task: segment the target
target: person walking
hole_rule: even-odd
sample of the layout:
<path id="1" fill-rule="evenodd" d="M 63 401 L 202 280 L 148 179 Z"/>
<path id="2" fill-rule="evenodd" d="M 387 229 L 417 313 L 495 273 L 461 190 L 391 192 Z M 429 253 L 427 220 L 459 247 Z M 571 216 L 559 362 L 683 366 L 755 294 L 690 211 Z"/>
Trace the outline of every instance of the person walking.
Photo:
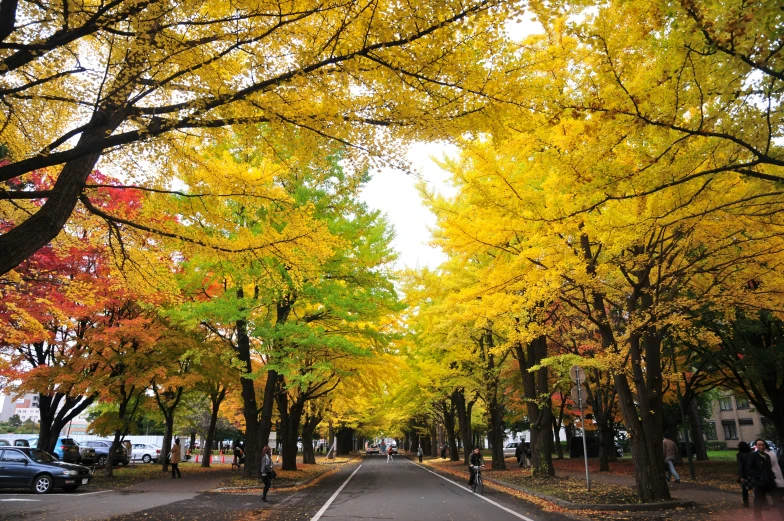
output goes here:
<path id="1" fill-rule="evenodd" d="M 749 507 L 749 491 L 750 487 L 746 473 L 746 462 L 751 452 L 751 448 L 747 442 L 739 442 L 738 447 L 738 452 L 736 456 L 738 475 L 738 481 L 741 485 L 743 506 L 747 508 Z"/>
<path id="2" fill-rule="evenodd" d="M 524 452 L 523 454 L 524 448 L 524 443 L 525 442 L 521 441 L 517 443 L 515 450 L 515 457 L 519 468 L 524 466 Z"/>
<path id="3" fill-rule="evenodd" d="M 262 497 L 262 502 L 268 502 L 267 497 L 268 490 L 271 486 L 271 482 L 273 471 L 274 473 L 271 455 L 271 450 L 269 446 L 265 446 L 262 451 L 261 474 L 264 485 Z"/>
<path id="4" fill-rule="evenodd" d="M 393 448 L 391 444 L 390 444 L 387 449 L 387 463 L 388 463 L 393 460 Z"/>
<path id="5" fill-rule="evenodd" d="M 421 443 L 418 447 L 417 454 L 419 462 L 422 463 L 423 459 L 423 451 L 421 445 Z"/>
<path id="6" fill-rule="evenodd" d="M 441 459 L 445 459 L 446 457 L 446 452 L 447 450 L 445 442 L 442 446 L 440 453 Z"/>
<path id="7" fill-rule="evenodd" d="M 775 480 L 776 477 L 773 470 L 771 459 L 767 452 L 768 448 L 767 442 L 761 439 L 757 439 L 754 444 L 756 451 L 749 454 L 746 459 L 745 466 L 745 474 L 750 484 L 754 491 L 754 500 L 753 511 L 755 520 L 762 520 L 762 512 L 764 507 L 768 505 L 766 497 L 769 493 L 774 505 L 779 511 L 780 518 L 784 521 L 784 517 L 781 510 L 782 502 L 777 492 Z"/>
<path id="8" fill-rule="evenodd" d="M 781 463 L 776 452 L 774 451 L 766 444 L 766 454 L 770 457 L 772 470 L 773 470 L 775 485 L 775 490 L 771 492 L 777 494 L 779 499 L 780 505 L 784 507 L 784 475 L 782 472 Z"/>
<path id="9" fill-rule="evenodd" d="M 181 478 L 181 474 L 178 465 L 181 460 L 181 449 L 180 442 L 179 438 L 176 438 L 171 450 L 170 457 L 171 470 L 172 474 L 171 479 Z"/>
<path id="10" fill-rule="evenodd" d="M 664 459 L 667 467 L 666 473 L 667 481 L 670 481 L 671 477 L 675 477 L 675 483 L 680 483 L 680 477 L 675 468 L 674 463 L 678 456 L 678 448 L 676 443 L 671 439 L 671 435 L 665 435 L 663 442 Z"/>

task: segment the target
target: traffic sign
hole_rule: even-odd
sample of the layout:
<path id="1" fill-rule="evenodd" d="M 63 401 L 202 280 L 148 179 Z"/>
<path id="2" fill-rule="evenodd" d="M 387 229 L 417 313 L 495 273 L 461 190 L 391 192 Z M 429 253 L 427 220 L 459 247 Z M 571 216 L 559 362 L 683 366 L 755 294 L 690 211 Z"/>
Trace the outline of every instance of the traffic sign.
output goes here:
<path id="1" fill-rule="evenodd" d="M 585 388 L 581 385 L 580 386 L 574 385 L 571 390 L 571 398 L 576 405 L 582 406 L 586 399 L 586 392 Z M 577 393 L 581 393 L 581 395 Z"/>
<path id="2" fill-rule="evenodd" d="M 573 365 L 570 370 L 570 376 L 572 381 L 576 383 L 580 382 L 584 382 L 586 378 L 584 369 L 577 365 Z"/>

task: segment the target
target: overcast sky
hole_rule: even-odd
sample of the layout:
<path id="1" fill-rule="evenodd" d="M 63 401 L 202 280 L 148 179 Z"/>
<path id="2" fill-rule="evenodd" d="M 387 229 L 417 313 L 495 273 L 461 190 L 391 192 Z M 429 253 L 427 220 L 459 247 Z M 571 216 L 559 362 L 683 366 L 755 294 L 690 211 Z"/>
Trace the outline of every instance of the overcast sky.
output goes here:
<path id="1" fill-rule="evenodd" d="M 380 210 L 387 215 L 396 232 L 394 246 L 400 255 L 398 268 L 436 267 L 445 260 L 445 256 L 441 250 L 428 244 L 431 237 L 430 229 L 435 225 L 435 216 L 422 204 L 416 185 L 420 178 L 397 169 L 385 168 L 372 172 L 373 177 L 362 193 L 362 198 L 369 206 Z M 440 168 L 432 159 L 441 159 L 446 154 L 452 156 L 457 154 L 456 147 L 435 143 L 413 145 L 407 157 L 413 170 L 434 189 L 442 193 L 451 195 L 454 191 L 452 186 L 448 182 L 449 174 Z"/>
<path id="2" fill-rule="evenodd" d="M 372 172 L 373 178 L 362 193 L 362 199 L 371 207 L 385 212 L 396 231 L 394 246 L 400 255 L 398 268 L 436 267 L 447 259 L 441 250 L 429 245 L 431 234 L 430 230 L 435 224 L 435 218 L 422 203 L 415 186 L 419 179 L 400 170 L 387 168 Z M 412 146 L 407 157 L 414 171 L 434 189 L 446 195 L 454 195 L 454 189 L 448 181 L 450 175 L 438 167 L 431 158 L 440 159 L 446 155 L 456 157 L 458 152 L 456 147 L 435 143 L 421 143 Z M 542 32 L 542 26 L 529 15 L 523 19 L 508 23 L 506 27 L 507 34 L 516 41 L 521 41 L 528 35 Z"/>

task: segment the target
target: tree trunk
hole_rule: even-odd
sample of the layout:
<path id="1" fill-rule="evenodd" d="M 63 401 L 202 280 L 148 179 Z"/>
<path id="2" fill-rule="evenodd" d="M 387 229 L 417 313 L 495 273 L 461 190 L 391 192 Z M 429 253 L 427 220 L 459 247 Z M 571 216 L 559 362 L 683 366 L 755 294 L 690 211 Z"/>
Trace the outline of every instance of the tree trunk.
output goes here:
<path id="1" fill-rule="evenodd" d="M 61 231 L 69 219 L 82 193 L 84 185 L 101 155 L 100 149 L 94 152 L 83 155 L 65 163 L 46 202 L 30 217 L 14 228 L 0 235 L 0 275 L 7 273 L 55 238 Z M 82 133 L 74 148 L 79 149 L 90 148 L 93 143 L 103 140 L 123 121 L 124 116 L 119 110 L 113 114 L 106 110 L 97 110 L 93 115 L 86 130 Z"/>
<path id="2" fill-rule="evenodd" d="M 695 456 L 698 461 L 708 461 L 707 447 L 703 433 L 698 403 L 695 395 L 691 395 L 687 403 L 686 409 L 689 413 L 687 414 L 690 426 L 691 434 L 691 440 L 693 441 L 695 448 Z"/>
<path id="3" fill-rule="evenodd" d="M 530 429 L 531 462 L 533 475 L 538 477 L 555 475 L 552 459 L 553 445 L 553 435 L 552 428 L 553 418 L 549 384 L 549 375 L 547 367 L 543 367 L 533 373 L 528 370 L 539 364 L 547 355 L 547 341 L 545 336 L 540 336 L 529 343 L 525 350 L 522 345 L 516 345 L 515 349 L 523 382 L 523 389 L 526 400 Z M 549 396 L 543 403 L 542 396 Z"/>
<path id="4" fill-rule="evenodd" d="M 463 442 L 463 459 L 465 464 L 468 465 L 471 451 L 472 451 L 473 435 L 471 427 L 471 414 L 474 401 L 466 403 L 463 389 L 453 392 L 452 400 L 456 407 L 459 428 Z"/>
<path id="5" fill-rule="evenodd" d="M 315 464 L 316 462 L 313 444 L 313 435 L 316 428 L 321 421 L 321 416 L 311 416 L 306 414 L 302 427 L 303 462 L 303 464 Z"/>
<path id="6" fill-rule="evenodd" d="M 202 459 L 201 466 L 205 468 L 210 467 L 211 459 L 211 453 L 215 438 L 215 434 L 220 406 L 226 394 L 226 386 L 216 393 L 213 393 L 210 397 L 212 407 L 211 410 L 210 422 L 208 427 L 207 436 L 204 447 L 202 449 L 203 458 Z"/>
<path id="7" fill-rule="evenodd" d="M 431 450 L 430 452 L 431 456 L 435 458 L 439 457 L 439 451 L 440 449 L 437 434 L 437 429 L 435 423 L 431 423 L 430 428 L 430 434 Z"/>
<path id="8" fill-rule="evenodd" d="M 554 417 L 553 422 L 553 428 L 555 449 L 557 457 L 559 460 L 564 458 L 563 448 L 561 443 L 560 436 L 560 428 L 559 423 Z"/>
<path id="9" fill-rule="evenodd" d="M 169 464 L 168 458 L 166 458 L 172 446 L 173 429 L 174 417 L 173 414 L 164 415 L 165 430 L 162 445 L 162 452 L 166 452 L 161 459 L 161 464 L 162 472 L 168 472 Z"/>
<path id="10" fill-rule="evenodd" d="M 615 461 L 616 457 L 614 442 L 614 430 L 612 424 L 608 425 L 607 422 L 603 422 L 598 425 L 598 430 L 600 450 L 599 456 L 600 460 L 600 471 L 609 471 L 610 469 L 609 464 L 611 460 Z"/>
<path id="11" fill-rule="evenodd" d="M 53 453 L 58 438 L 65 425 L 89 407 L 94 401 L 95 395 L 84 398 L 80 396 L 72 397 L 57 393 L 53 395 L 39 393 L 39 409 L 40 413 L 38 447 L 47 452 Z"/>
<path id="12" fill-rule="evenodd" d="M 441 405 L 444 421 L 444 425 L 446 432 L 446 437 L 450 452 L 450 461 L 460 461 L 456 440 L 455 425 L 455 405 L 451 400 L 442 400 Z"/>

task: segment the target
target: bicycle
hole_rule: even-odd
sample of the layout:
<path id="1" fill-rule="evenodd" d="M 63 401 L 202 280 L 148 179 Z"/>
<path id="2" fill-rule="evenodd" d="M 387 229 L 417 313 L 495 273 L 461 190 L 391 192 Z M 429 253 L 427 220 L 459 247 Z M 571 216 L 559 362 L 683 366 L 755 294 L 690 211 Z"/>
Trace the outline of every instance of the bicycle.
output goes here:
<path id="1" fill-rule="evenodd" d="M 477 489 L 479 489 L 479 493 L 483 495 L 483 482 L 481 470 L 484 468 L 484 465 L 473 467 L 475 470 L 475 474 L 472 486 L 471 487 L 473 493 L 476 493 Z"/>

